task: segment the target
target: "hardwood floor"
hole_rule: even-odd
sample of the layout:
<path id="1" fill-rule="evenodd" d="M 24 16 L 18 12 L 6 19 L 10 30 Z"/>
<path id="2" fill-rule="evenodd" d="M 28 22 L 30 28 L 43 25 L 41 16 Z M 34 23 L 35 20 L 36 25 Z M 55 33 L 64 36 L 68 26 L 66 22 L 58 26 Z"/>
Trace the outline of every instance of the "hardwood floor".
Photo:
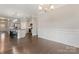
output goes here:
<path id="1" fill-rule="evenodd" d="M 11 39 L 8 34 L 4 33 L 0 33 L 0 53 L 3 54 L 74 54 L 75 52 L 75 54 L 79 53 L 79 48 L 74 47 L 66 45 L 60 43 L 47 40 L 46 40 L 42 38 L 37 38 L 37 36 L 33 37 L 32 38 L 30 34 L 27 34 L 25 38 L 18 39 L 14 38 L 16 39 Z"/>

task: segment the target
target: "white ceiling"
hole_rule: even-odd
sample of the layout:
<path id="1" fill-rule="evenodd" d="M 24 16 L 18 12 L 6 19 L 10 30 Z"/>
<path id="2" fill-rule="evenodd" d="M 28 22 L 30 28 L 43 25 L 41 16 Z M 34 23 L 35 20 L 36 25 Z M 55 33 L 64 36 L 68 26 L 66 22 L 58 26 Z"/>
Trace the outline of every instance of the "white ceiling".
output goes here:
<path id="1" fill-rule="evenodd" d="M 38 4 L 0 4 L 0 16 L 11 17 L 18 17 L 16 16 L 21 17 L 25 17 L 33 15 L 37 15 L 38 9 Z M 57 8 L 65 5 L 62 4 L 54 4 L 54 7 Z"/>
<path id="2" fill-rule="evenodd" d="M 3 4 L 1 5 L 0 6 L 0 16 L 3 16 L 14 17 L 18 16 L 21 17 L 29 15 L 35 14 L 36 8 L 37 5 L 30 5 L 24 4 L 26 5 L 21 4 L 23 5 L 17 4 Z"/>

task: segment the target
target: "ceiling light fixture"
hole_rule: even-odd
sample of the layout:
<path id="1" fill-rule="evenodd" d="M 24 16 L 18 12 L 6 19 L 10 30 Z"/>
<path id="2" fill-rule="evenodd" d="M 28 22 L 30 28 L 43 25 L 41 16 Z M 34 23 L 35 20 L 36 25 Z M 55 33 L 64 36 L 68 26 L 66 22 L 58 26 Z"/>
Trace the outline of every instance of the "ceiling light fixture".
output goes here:
<path id="1" fill-rule="evenodd" d="M 38 9 L 41 11 L 48 12 L 48 11 L 52 11 L 54 8 L 55 7 L 51 4 L 43 4 L 39 5 Z"/>

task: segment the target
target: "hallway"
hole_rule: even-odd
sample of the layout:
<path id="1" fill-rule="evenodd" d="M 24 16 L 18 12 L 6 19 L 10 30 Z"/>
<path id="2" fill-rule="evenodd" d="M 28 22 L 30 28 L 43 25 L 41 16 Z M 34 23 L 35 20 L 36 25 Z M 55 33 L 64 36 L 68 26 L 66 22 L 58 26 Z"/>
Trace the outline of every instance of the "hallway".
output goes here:
<path id="1" fill-rule="evenodd" d="M 2 33 L 0 33 L 0 53 L 3 54 L 56 54 L 61 53 L 59 54 L 66 53 L 68 54 L 73 53 L 71 54 L 75 53 L 79 53 L 79 48 L 77 48 L 70 46 L 55 42 L 47 40 L 41 38 L 33 37 L 31 39 L 31 37 L 28 33 L 25 38 L 17 39 L 12 39 L 8 36 L 10 35 L 6 35 L 8 34 L 4 32 Z"/>

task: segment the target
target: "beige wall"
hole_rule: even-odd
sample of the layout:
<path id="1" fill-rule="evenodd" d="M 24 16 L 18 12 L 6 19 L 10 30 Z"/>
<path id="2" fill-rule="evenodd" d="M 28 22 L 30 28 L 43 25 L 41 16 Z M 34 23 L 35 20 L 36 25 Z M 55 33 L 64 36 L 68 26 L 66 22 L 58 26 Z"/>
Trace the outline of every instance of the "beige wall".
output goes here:
<path id="1" fill-rule="evenodd" d="M 61 7 L 54 10 L 53 11 L 52 13 L 48 14 L 44 13 L 41 15 L 39 15 L 39 21 L 38 19 L 39 23 L 39 28 L 38 26 L 39 30 L 38 28 L 39 37 L 41 37 L 49 40 L 58 42 L 73 46 L 78 47 L 79 47 L 79 5 L 68 5 Z"/>
<path id="2" fill-rule="evenodd" d="M 8 27 L 8 22 L 6 21 L 2 22 L 2 20 L 0 20 L 0 31 L 7 31 Z"/>

